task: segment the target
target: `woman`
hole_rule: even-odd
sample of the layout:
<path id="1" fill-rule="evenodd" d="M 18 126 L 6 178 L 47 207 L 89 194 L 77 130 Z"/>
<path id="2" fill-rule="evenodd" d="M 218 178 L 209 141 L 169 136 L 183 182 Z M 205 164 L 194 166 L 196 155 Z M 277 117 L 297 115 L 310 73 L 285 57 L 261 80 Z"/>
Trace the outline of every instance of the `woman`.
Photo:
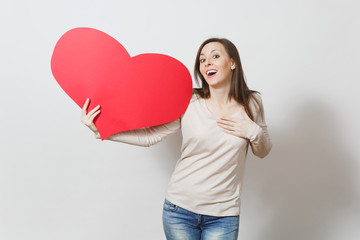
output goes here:
<path id="1" fill-rule="evenodd" d="M 239 55 L 235 46 L 227 39 L 212 38 L 205 41 L 199 48 L 196 59 L 194 73 L 195 79 L 200 78 L 202 87 L 194 90 L 193 96 L 185 113 L 178 119 L 172 122 L 157 126 L 118 133 L 107 139 L 142 146 L 150 146 L 162 140 L 167 136 L 181 128 L 183 139 L 181 150 L 182 154 L 176 165 L 167 190 L 163 211 L 163 223 L 165 234 L 168 240 L 187 239 L 192 240 L 199 239 L 208 240 L 213 239 L 236 240 L 238 236 L 240 207 L 240 195 L 245 161 L 249 144 L 254 154 L 261 158 L 265 157 L 272 147 L 264 118 L 262 103 L 259 93 L 248 88 L 245 81 Z M 89 101 L 87 100 L 82 111 L 82 121 L 100 138 L 96 128 L 92 120 L 100 113 L 99 106 L 86 113 Z"/>

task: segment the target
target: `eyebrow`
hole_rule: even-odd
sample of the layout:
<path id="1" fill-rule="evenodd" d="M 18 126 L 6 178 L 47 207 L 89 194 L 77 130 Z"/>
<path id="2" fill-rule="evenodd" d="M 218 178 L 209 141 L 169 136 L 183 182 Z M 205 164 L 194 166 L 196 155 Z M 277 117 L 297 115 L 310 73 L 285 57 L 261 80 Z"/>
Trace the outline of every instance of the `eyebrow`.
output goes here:
<path id="1" fill-rule="evenodd" d="M 211 51 L 210 54 L 215 51 L 221 51 L 217 49 L 215 49 Z M 206 55 L 202 53 L 201 52 L 200 56 L 202 55 Z"/>

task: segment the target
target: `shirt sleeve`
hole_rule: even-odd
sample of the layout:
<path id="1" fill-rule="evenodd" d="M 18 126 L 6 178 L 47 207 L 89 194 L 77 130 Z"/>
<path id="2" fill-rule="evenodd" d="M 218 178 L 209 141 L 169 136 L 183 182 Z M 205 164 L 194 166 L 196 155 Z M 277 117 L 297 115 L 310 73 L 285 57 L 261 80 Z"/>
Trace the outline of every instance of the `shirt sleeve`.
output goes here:
<path id="1" fill-rule="evenodd" d="M 171 134 L 175 133 L 175 132 L 181 128 L 181 124 L 180 119 L 164 124 L 151 127 L 136 129 L 117 133 L 105 139 L 108 140 L 120 142 L 138 146 L 149 147 L 161 141 Z M 98 132 L 94 134 L 97 139 L 100 139 L 100 135 Z"/>
<path id="2" fill-rule="evenodd" d="M 268 155 L 272 147 L 272 143 L 270 138 L 265 120 L 264 110 L 263 107 L 262 100 L 259 94 L 256 94 L 254 97 L 257 99 L 259 104 L 257 104 L 255 100 L 251 98 L 250 104 L 250 108 L 252 111 L 254 118 L 254 123 L 251 129 L 250 129 L 248 138 L 249 138 L 252 151 L 254 155 L 263 158 Z"/>

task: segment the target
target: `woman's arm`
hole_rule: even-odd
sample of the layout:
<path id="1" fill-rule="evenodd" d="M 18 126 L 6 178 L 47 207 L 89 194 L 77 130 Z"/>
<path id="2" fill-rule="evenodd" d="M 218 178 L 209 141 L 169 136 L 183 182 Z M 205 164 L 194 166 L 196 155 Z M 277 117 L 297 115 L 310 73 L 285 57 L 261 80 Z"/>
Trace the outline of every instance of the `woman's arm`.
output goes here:
<path id="1" fill-rule="evenodd" d="M 251 145 L 252 151 L 255 155 L 261 158 L 265 157 L 269 153 L 271 149 L 272 145 L 267 129 L 266 123 L 265 122 L 264 113 L 261 100 L 260 95 L 253 96 L 258 100 L 251 99 L 250 104 L 250 109 L 254 117 L 254 121 L 250 119 L 246 112 L 243 106 L 241 111 L 243 118 L 223 117 L 217 120 L 218 125 L 223 128 L 223 131 L 229 134 L 239 137 L 244 138 L 249 140 Z"/>
<path id="2" fill-rule="evenodd" d="M 112 135 L 105 140 L 111 140 L 139 146 L 144 146 L 148 147 L 157 143 L 161 141 L 171 134 L 176 132 L 180 127 L 180 118 L 174 121 L 160 125 L 151 127 L 132 130 L 122 132 Z M 91 100 L 87 99 L 82 109 L 81 116 L 81 121 L 95 133 L 95 137 L 100 139 L 100 135 L 96 127 L 93 122 L 94 118 L 100 113 L 100 106 L 97 106 L 93 109 L 87 113 L 87 109 L 90 101 Z"/>
<path id="3" fill-rule="evenodd" d="M 180 127 L 180 118 L 176 120 L 165 124 L 156 126 L 138 129 L 131 130 L 117 133 L 105 139 L 107 140 L 116 141 L 133 145 L 149 147 L 161 141 L 171 134 L 175 133 Z M 95 136 L 100 139 L 100 134 L 97 132 L 95 132 Z"/>
<path id="4" fill-rule="evenodd" d="M 254 123 L 250 131 L 249 132 L 248 138 L 250 141 L 250 143 L 253 154 L 261 158 L 264 158 L 270 151 L 272 147 L 272 143 L 267 129 L 267 124 L 266 126 L 264 111 L 261 98 L 260 95 L 256 94 L 257 95 L 253 96 L 257 98 L 259 104 L 256 103 L 254 99 L 251 99 L 250 104 L 250 108 L 252 111 L 254 118 Z"/>

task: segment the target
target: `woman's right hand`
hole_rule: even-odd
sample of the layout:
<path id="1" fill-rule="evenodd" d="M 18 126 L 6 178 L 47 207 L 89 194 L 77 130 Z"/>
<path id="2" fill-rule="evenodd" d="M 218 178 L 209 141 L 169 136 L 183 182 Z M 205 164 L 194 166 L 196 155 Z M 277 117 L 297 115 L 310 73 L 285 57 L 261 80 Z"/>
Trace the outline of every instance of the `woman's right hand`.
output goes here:
<path id="1" fill-rule="evenodd" d="M 98 131 L 94 123 L 93 122 L 94 118 L 100 113 L 99 107 L 100 109 L 100 105 L 97 106 L 87 113 L 87 109 L 90 101 L 88 97 L 82 109 L 81 116 L 81 122 L 85 124 L 88 127 L 95 133 L 99 132 Z"/>

